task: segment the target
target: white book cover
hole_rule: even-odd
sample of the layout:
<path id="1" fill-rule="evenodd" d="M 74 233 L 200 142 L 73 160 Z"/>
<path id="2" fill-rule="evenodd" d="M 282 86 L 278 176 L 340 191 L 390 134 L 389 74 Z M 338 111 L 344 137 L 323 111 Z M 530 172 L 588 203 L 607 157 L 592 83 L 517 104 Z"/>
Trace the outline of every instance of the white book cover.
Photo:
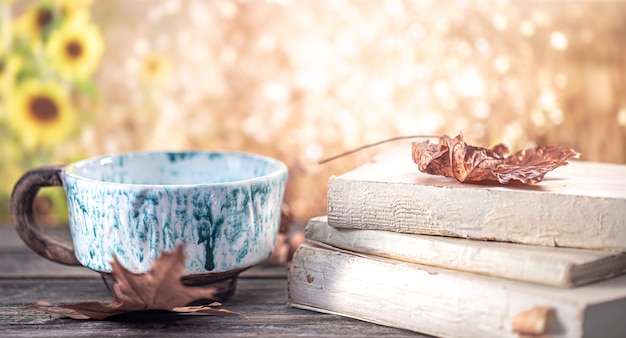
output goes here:
<path id="1" fill-rule="evenodd" d="M 557 288 L 502 279 L 415 264 L 336 249 L 325 248 L 305 243 L 297 250 L 289 273 L 288 290 L 288 301 L 290 306 L 350 317 L 366 321 L 442 337 L 513 337 L 528 336 L 561 337 L 626 337 L 626 275 L 576 288 Z"/>
<path id="2" fill-rule="evenodd" d="M 455 179 L 422 173 L 412 159 L 410 144 L 388 151 L 356 169 L 341 175 L 330 177 L 328 184 L 328 223 L 334 227 L 369 229 L 520 243 L 545 246 L 584 248 L 602 250 L 626 251 L 626 165 L 621 165 L 573 160 L 567 165 L 548 173 L 543 181 L 533 186 L 459 183 Z"/>

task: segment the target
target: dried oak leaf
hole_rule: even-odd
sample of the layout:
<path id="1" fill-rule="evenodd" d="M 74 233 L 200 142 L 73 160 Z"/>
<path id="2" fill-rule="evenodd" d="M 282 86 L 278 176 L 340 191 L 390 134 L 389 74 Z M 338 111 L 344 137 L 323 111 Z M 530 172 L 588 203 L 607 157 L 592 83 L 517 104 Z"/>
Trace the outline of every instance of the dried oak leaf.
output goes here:
<path id="1" fill-rule="evenodd" d="M 568 146 L 542 147 L 530 148 L 507 156 L 509 148 L 500 144 L 491 149 L 472 146 L 464 142 L 461 133 L 454 138 L 445 135 L 441 137 L 438 144 L 433 144 L 427 141 L 412 144 L 412 157 L 420 171 L 435 175 L 442 175 L 448 177 L 453 177 L 460 182 L 497 181 L 504 185 L 513 179 L 526 184 L 534 184 L 540 182 L 546 173 L 560 166 L 567 164 L 567 159 L 578 158 L 580 154 Z"/>
<path id="2" fill-rule="evenodd" d="M 179 313 L 201 313 L 239 315 L 241 314 L 223 309 L 216 309 L 212 307 L 222 305 L 216 302 L 202 306 L 186 306 L 187 304 L 200 299 L 212 299 L 218 291 L 214 288 L 188 287 L 182 284 L 181 280 L 185 267 L 185 256 L 183 252 L 184 245 L 179 245 L 170 253 L 162 253 L 155 261 L 150 271 L 142 274 L 134 274 L 125 269 L 114 257 L 112 264 L 112 273 L 114 284 L 113 291 L 116 299 L 108 304 L 97 302 L 88 302 L 57 304 L 53 304 L 46 302 L 39 302 L 35 305 L 24 308 L 23 310 L 38 310 L 53 315 L 65 316 L 75 319 L 90 319 L 103 320 L 113 316 L 139 311 L 150 310 L 164 310 Z"/>

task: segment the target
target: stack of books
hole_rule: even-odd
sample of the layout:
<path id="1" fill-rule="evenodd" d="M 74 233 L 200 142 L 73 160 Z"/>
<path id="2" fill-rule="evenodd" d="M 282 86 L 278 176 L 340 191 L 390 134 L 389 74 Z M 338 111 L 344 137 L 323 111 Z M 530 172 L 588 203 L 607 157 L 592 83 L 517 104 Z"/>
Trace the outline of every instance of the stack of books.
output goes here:
<path id="1" fill-rule="evenodd" d="M 330 178 L 328 186 L 328 215 L 311 219 L 305 230 L 306 241 L 295 254 L 289 275 L 288 300 L 291 306 L 344 316 L 442 337 L 508 337 L 531 336 L 569 337 L 626 337 L 626 275 L 622 275 L 626 270 L 626 165 L 576 161 L 549 173 L 543 181 L 533 186 L 458 183 L 452 179 L 420 173 L 410 157 L 410 146 L 392 150 L 353 171 Z"/>

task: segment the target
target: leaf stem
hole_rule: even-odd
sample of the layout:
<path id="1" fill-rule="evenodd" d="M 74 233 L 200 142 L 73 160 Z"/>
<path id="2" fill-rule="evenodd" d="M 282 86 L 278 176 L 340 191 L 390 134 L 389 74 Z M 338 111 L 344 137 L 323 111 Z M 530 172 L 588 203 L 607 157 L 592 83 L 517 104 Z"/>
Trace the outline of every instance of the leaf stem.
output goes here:
<path id="1" fill-rule="evenodd" d="M 365 145 L 333 156 L 325 159 L 318 162 L 319 165 L 324 164 L 333 160 L 349 155 L 365 149 L 377 146 L 382 144 L 400 140 L 416 138 L 438 138 L 441 136 L 425 135 L 411 135 L 407 136 L 400 136 L 387 139 L 378 142 Z"/>

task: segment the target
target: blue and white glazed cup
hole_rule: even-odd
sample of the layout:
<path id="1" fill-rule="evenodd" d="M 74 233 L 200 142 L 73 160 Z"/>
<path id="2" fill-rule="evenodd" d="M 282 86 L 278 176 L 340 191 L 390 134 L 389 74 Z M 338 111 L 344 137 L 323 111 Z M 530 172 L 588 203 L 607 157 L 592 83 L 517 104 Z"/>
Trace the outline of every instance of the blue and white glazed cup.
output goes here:
<path id="1" fill-rule="evenodd" d="M 184 279 L 191 284 L 205 284 L 228 277 L 236 277 L 240 271 L 264 261 L 272 254 L 278 234 L 287 173 L 285 164 L 275 159 L 253 154 L 230 152 L 139 152 L 91 158 L 62 167 L 42 167 L 26 172 L 15 185 L 11 199 L 11 206 L 13 223 L 24 242 L 39 255 L 56 262 L 72 265 L 82 265 L 98 272 L 110 273 L 113 254 L 123 266 L 135 274 L 149 271 L 154 261 L 162 251 L 172 251 L 177 244 L 184 243 L 187 259 Z M 34 221 L 32 203 L 39 189 L 46 186 L 62 186 L 66 194 L 73 247 L 43 233 Z"/>

